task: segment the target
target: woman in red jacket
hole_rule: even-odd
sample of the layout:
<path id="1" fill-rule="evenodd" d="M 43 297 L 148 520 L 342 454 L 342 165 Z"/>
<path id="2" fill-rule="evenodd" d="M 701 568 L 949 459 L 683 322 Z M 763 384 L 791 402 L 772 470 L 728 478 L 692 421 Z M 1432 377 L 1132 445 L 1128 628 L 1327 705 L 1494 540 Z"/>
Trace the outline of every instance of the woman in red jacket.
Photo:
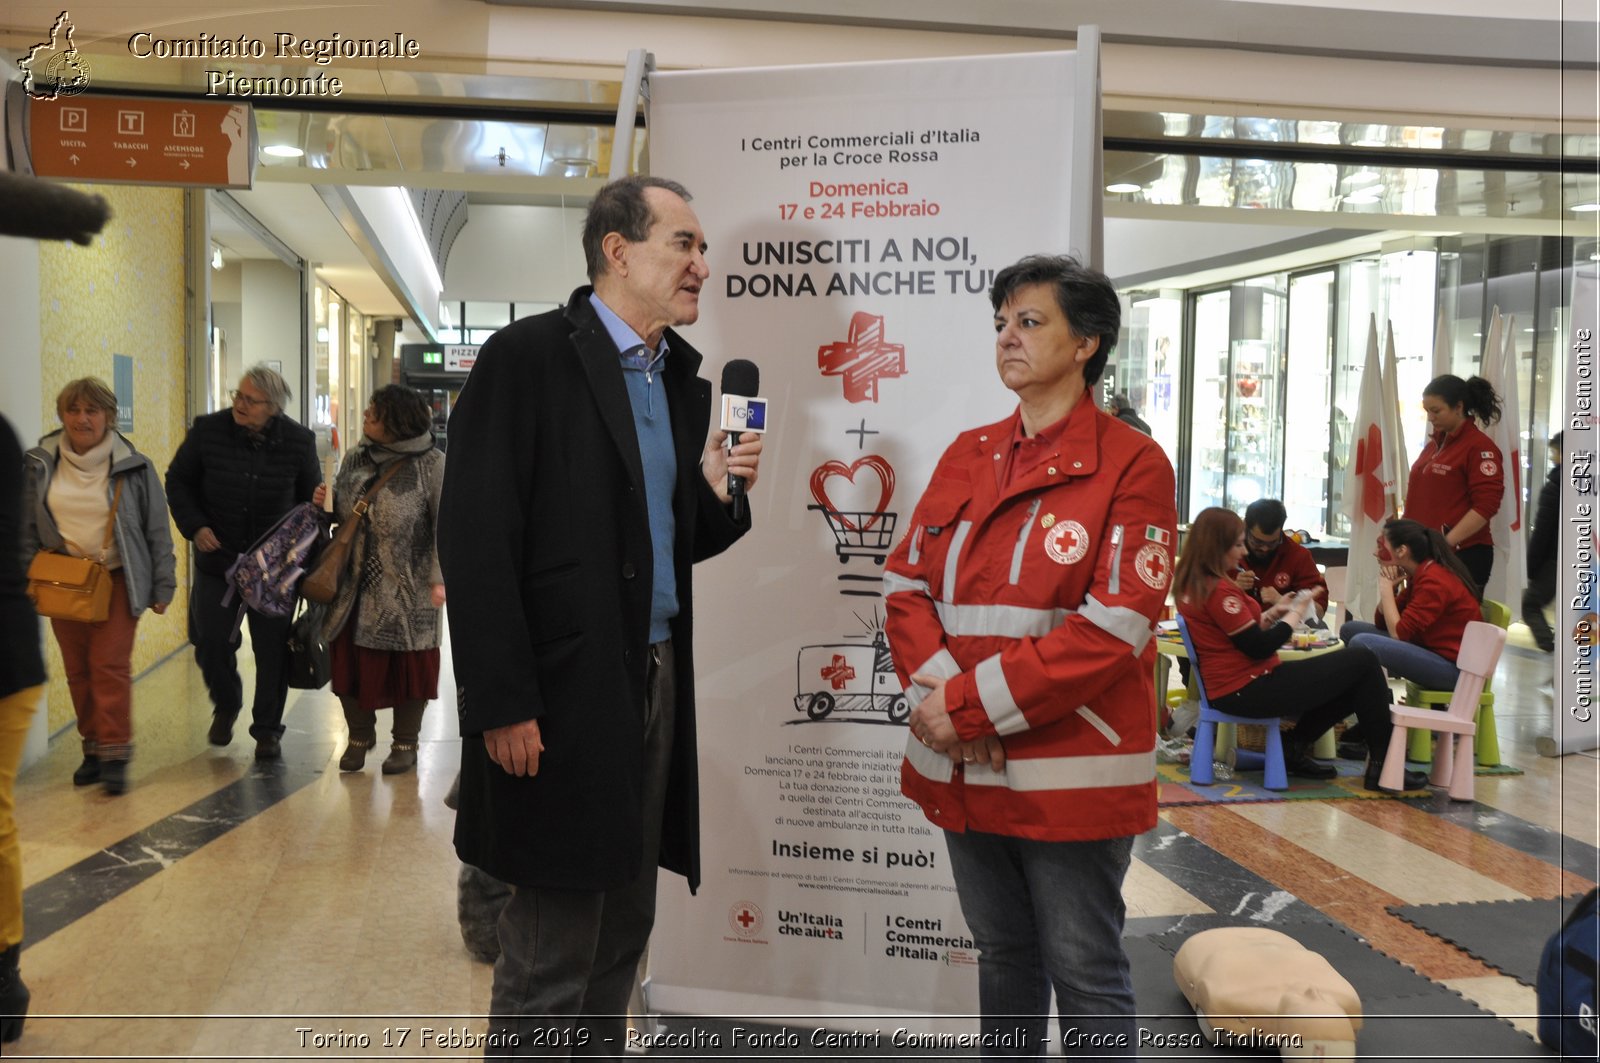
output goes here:
<path id="1" fill-rule="evenodd" d="M 1313 742 L 1338 721 L 1354 712 L 1369 749 L 1387 750 L 1390 731 L 1390 694 L 1378 659 L 1371 651 L 1354 646 L 1294 661 L 1282 662 L 1277 653 L 1311 605 L 1308 595 L 1284 599 L 1265 611 L 1228 577 L 1242 563 L 1246 550 L 1244 522 L 1230 510 L 1214 507 L 1203 510 L 1193 522 L 1174 573 L 1174 596 L 1199 659 L 1198 665 L 1211 705 L 1221 713 L 1252 718 L 1295 718 L 1295 727 L 1285 738 L 1285 761 L 1289 773 L 1320 780 L 1337 776 L 1337 769 L 1310 756 Z M 1377 790 L 1381 759 L 1367 763 L 1364 783 L 1368 790 Z M 1426 786 L 1426 775 L 1407 772 L 1405 784 L 1408 789 Z"/>
<path id="2" fill-rule="evenodd" d="M 1351 646 L 1371 650 L 1391 675 L 1409 679 L 1429 689 L 1452 690 L 1459 672 L 1455 663 L 1466 624 L 1481 619 L 1480 591 L 1457 551 L 1451 550 L 1443 534 L 1407 518 L 1387 521 L 1379 540 L 1379 559 L 1385 562 L 1380 570 L 1378 624 L 1350 621 L 1341 626 L 1341 634 Z"/>
<path id="3" fill-rule="evenodd" d="M 1157 824 L 1153 629 L 1170 585 L 1175 520 L 1173 467 L 1155 442 L 1097 408 L 1092 393 L 1121 330 L 1118 295 L 1106 277 L 1068 258 L 1034 256 L 999 271 L 992 288 L 997 373 L 1019 402 L 1007 418 L 960 434 L 942 457 L 883 576 L 890 652 L 912 711 L 900 785 L 944 834 L 961 910 L 977 947 L 983 1057 L 1043 1058 L 1052 989 L 1062 1029 L 1101 1056 L 1138 1054 L 1136 1003 L 1122 937 L 1126 912 L 1121 892 L 1135 837 Z"/>
<path id="4" fill-rule="evenodd" d="M 1478 376 L 1466 381 L 1452 374 L 1435 378 L 1423 390 L 1423 404 L 1432 434 L 1411 469 L 1405 503 L 1406 517 L 1441 532 L 1447 544 L 1458 554 L 1477 586 L 1485 585 L 1493 567 L 1494 549 L 1489 523 L 1501 506 L 1504 487 L 1504 466 L 1500 449 L 1478 426 L 1494 424 L 1501 416 L 1500 399 L 1488 381 Z"/>

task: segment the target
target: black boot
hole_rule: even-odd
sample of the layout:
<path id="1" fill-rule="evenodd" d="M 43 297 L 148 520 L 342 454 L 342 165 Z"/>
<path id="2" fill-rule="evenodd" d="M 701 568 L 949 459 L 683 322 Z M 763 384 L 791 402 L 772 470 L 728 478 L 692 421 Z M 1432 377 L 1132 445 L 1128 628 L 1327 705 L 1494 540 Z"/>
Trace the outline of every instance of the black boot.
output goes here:
<path id="1" fill-rule="evenodd" d="M 0 1043 L 12 1043 L 20 1038 L 31 995 L 21 979 L 18 967 L 21 948 L 19 943 L 0 953 Z"/>
<path id="2" fill-rule="evenodd" d="M 1292 740 L 1285 736 L 1283 743 L 1285 766 L 1288 774 L 1311 779 L 1331 779 L 1337 777 L 1337 768 L 1331 764 L 1314 759 L 1311 754 L 1312 743 Z"/>
<path id="3" fill-rule="evenodd" d="M 106 794 L 116 796 L 126 792 L 126 776 L 127 760 L 109 760 L 101 763 L 100 768 L 100 780 Z"/>
<path id="4" fill-rule="evenodd" d="M 1397 792 L 1395 791 L 1384 791 L 1379 782 L 1383 765 L 1381 761 L 1369 760 L 1366 767 L 1364 781 L 1364 788 L 1369 791 L 1378 792 Z M 1429 774 L 1422 772 L 1406 770 L 1403 775 L 1402 792 L 1425 790 L 1429 787 Z"/>
<path id="5" fill-rule="evenodd" d="M 101 765 L 97 754 L 85 753 L 82 764 L 73 772 L 72 779 L 74 786 L 84 786 L 92 784 L 100 780 L 101 776 Z"/>

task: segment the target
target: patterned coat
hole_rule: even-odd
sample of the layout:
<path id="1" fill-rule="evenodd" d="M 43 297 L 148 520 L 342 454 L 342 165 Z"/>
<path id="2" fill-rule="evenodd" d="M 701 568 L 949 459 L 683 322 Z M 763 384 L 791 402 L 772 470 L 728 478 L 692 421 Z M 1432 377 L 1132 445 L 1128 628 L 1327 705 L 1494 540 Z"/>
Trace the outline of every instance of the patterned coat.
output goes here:
<path id="1" fill-rule="evenodd" d="M 432 605 L 431 585 L 442 582 L 435 535 L 445 456 L 434 448 L 431 432 L 420 436 L 391 444 L 378 444 L 366 439 L 343 459 L 334 487 L 336 524 L 353 519 L 353 507 L 392 461 L 403 460 L 407 463 L 378 492 L 352 545 L 349 572 L 329 610 L 325 631 L 330 641 L 353 619 L 356 646 L 396 652 L 437 648 L 441 643 L 440 610 Z"/>

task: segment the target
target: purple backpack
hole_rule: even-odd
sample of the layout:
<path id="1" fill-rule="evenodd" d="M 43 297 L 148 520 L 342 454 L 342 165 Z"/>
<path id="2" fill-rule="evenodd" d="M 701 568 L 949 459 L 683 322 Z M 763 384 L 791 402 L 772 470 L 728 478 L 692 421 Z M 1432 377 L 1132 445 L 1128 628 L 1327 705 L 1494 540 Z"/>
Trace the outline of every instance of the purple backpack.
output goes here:
<path id="1" fill-rule="evenodd" d="M 236 634 L 246 607 L 266 616 L 288 618 L 293 616 L 298 598 L 298 584 L 329 539 L 329 518 L 321 508 L 308 502 L 296 505 L 234 562 L 225 575 L 228 588 L 222 603 L 225 607 L 237 596 L 240 601 L 239 619 L 235 626 Z"/>

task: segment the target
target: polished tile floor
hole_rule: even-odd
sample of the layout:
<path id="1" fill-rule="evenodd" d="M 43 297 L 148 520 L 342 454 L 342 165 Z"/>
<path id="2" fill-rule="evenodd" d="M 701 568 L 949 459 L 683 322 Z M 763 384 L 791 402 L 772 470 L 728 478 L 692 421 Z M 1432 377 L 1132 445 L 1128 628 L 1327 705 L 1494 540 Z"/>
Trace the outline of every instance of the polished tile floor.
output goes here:
<path id="1" fill-rule="evenodd" d="M 79 754 L 74 736 L 64 735 L 18 782 L 29 938 L 21 966 L 35 997 L 24 1037 L 5 1051 L 6 1058 L 387 1058 L 471 1055 L 444 1036 L 487 1010 L 490 970 L 467 956 L 456 927 L 452 815 L 442 804 L 459 753 L 453 704 L 437 703 L 428 711 L 418 771 L 388 778 L 377 772 L 387 734 L 360 776 L 336 771 L 345 728 L 331 693 L 291 694 L 282 764 L 258 768 L 242 725 L 227 750 L 206 746 L 209 707 L 197 671 L 181 653 L 136 684 L 136 753 L 127 795 L 117 798 L 69 784 Z M 1181 916 L 1214 912 L 1218 894 L 1205 886 L 1218 867 L 1261 884 L 1274 903 L 1308 905 L 1397 960 L 1530 1032 L 1534 992 L 1388 913 L 1387 905 L 1555 897 L 1590 888 L 1595 873 L 1599 763 L 1593 754 L 1543 759 L 1533 745 L 1550 728 L 1549 658 L 1533 650 L 1524 630 L 1515 629 L 1496 680 L 1502 758 L 1525 774 L 1479 778 L 1475 804 L 1454 806 L 1441 793 L 1422 801 L 1302 801 L 1164 808 L 1159 829 L 1141 840 L 1126 888 L 1131 933 L 1160 932 Z M 393 1027 L 433 1028 L 430 1044 L 381 1045 L 385 1016 Z M 357 1029 L 374 1038 L 367 1049 L 350 1043 Z M 452 689 L 446 650 L 441 689 Z"/>

